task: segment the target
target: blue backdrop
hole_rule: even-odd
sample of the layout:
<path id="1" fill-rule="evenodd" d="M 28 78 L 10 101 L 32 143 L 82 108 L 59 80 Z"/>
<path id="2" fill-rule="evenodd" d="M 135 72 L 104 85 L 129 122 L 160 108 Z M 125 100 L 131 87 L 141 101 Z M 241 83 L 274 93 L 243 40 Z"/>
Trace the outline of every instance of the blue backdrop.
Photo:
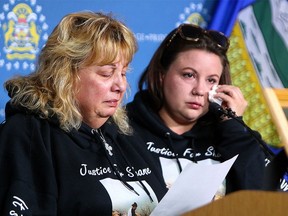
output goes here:
<path id="1" fill-rule="evenodd" d="M 132 30 L 135 34 L 140 48 L 131 64 L 132 70 L 127 76 L 131 89 L 129 96 L 125 102 L 131 101 L 137 89 L 137 82 L 141 73 L 149 61 L 153 53 L 168 32 L 181 23 L 186 22 L 197 24 L 205 28 L 211 28 L 220 30 L 229 36 L 237 14 L 238 10 L 254 1 L 252 0 L 144 0 L 76 0 L 72 1 L 64 0 L 1 0 L 0 5 L 0 83 L 0 121 L 4 120 L 4 114 L 5 104 L 9 99 L 3 87 L 3 83 L 10 77 L 17 74 L 27 74 L 34 70 L 36 58 L 41 48 L 44 44 L 48 36 L 63 16 L 68 13 L 85 10 L 111 12 L 118 18 L 125 22 Z"/>

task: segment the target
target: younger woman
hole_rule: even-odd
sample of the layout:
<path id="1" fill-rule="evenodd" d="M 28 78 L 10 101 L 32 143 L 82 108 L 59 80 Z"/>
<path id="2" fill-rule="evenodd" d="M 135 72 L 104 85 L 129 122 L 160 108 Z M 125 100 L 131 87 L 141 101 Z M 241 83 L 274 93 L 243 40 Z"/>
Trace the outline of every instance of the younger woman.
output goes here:
<path id="1" fill-rule="evenodd" d="M 127 105 L 128 113 L 136 135 L 145 141 L 147 150 L 154 156 L 156 162 L 162 169 L 162 174 L 168 186 L 172 184 L 180 173 L 188 163 L 199 163 L 212 164 L 222 162 L 238 154 L 238 158 L 229 172 L 222 188 L 222 193 L 229 193 L 237 190 L 250 189 L 261 189 L 265 158 L 262 150 L 258 142 L 245 127 L 236 120 L 227 117 L 221 118 L 209 111 L 208 93 L 215 85 L 219 86 L 214 97 L 222 100 L 222 107 L 235 112 L 238 120 L 242 121 L 242 116 L 247 105 L 246 101 L 238 87 L 231 85 L 229 66 L 227 55 L 229 41 L 222 33 L 215 31 L 207 31 L 197 26 L 189 24 L 182 24 L 171 32 L 167 36 L 156 51 L 149 64 L 143 74 L 139 83 L 139 91 L 132 102 Z"/>

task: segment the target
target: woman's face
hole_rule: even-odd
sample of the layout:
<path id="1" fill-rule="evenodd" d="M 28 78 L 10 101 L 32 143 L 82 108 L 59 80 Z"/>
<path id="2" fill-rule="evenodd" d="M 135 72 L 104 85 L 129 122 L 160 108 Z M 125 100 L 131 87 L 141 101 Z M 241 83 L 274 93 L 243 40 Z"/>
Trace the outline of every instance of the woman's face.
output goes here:
<path id="1" fill-rule="evenodd" d="M 207 51 L 194 49 L 179 53 L 176 59 L 170 66 L 166 74 L 162 78 L 162 85 L 164 97 L 164 103 L 159 113 L 161 117 L 167 125 L 168 127 L 172 125 L 187 125 L 192 127 L 200 117 L 207 113 L 209 105 L 208 98 L 208 93 L 211 89 L 213 85 L 218 84 L 222 73 L 223 67 L 221 63 L 220 57 Z"/>
<path id="2" fill-rule="evenodd" d="M 80 111 L 83 117 L 83 121 L 93 128 L 99 128 L 108 118 L 114 114 L 120 103 L 126 90 L 127 85 L 126 76 L 127 65 L 120 61 L 115 61 L 115 63 L 110 64 L 101 66 L 95 65 L 89 66 L 79 70 L 79 76 L 80 80 L 77 84 L 78 91 L 76 94 L 76 99 L 79 105 Z"/>

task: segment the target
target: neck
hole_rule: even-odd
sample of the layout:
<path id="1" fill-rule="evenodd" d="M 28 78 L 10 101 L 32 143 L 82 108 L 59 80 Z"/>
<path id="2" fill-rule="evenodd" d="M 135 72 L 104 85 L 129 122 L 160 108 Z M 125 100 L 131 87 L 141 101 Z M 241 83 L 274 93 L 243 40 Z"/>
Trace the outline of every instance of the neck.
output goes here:
<path id="1" fill-rule="evenodd" d="M 171 130 L 177 134 L 181 135 L 182 134 L 192 129 L 193 125 L 169 125 L 171 126 L 167 125 Z"/>
<path id="2" fill-rule="evenodd" d="M 159 112 L 159 115 L 162 120 L 167 127 L 171 130 L 177 134 L 181 135 L 182 134 L 192 129 L 194 125 L 195 125 L 197 121 L 194 121 L 186 122 L 178 120 L 178 121 L 174 118 L 167 114 L 167 112 L 161 112 L 161 109 Z"/>
<path id="3" fill-rule="evenodd" d="M 108 119 L 109 118 L 97 118 L 95 119 L 83 119 L 84 124 L 85 123 L 92 128 L 97 129 L 101 127 Z"/>

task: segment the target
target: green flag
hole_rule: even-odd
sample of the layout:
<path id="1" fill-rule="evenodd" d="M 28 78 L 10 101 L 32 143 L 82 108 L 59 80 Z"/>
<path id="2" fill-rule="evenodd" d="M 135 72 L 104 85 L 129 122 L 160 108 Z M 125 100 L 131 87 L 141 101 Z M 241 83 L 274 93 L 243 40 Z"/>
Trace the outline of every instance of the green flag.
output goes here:
<path id="1" fill-rule="evenodd" d="M 244 115 L 245 122 L 252 128 L 260 132 L 264 140 L 269 144 L 276 147 L 282 146 L 277 130 L 271 116 L 271 112 L 263 93 L 263 88 L 269 87 L 276 88 L 288 88 L 288 53 L 287 49 L 288 39 L 288 0 L 260 0 L 240 12 L 230 37 L 231 45 L 228 53 L 228 57 L 230 61 L 233 84 L 240 87 L 249 105 Z"/>
<path id="2" fill-rule="evenodd" d="M 288 51 L 287 47 L 288 41 L 288 0 L 260 0 L 239 13 L 238 19 L 244 34 L 245 41 L 248 51 L 261 83 L 263 87 L 283 88 L 288 88 L 288 69 L 287 65 L 288 61 Z"/>

